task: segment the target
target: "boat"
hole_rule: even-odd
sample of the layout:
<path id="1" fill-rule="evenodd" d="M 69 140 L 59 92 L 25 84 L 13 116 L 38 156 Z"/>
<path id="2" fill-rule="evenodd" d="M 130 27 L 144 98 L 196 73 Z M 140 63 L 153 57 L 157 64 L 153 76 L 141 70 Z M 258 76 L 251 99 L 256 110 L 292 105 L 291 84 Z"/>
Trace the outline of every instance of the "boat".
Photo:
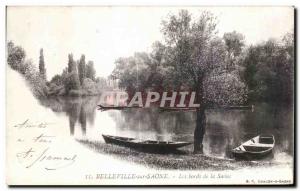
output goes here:
<path id="1" fill-rule="evenodd" d="M 104 110 L 113 109 L 120 110 L 126 108 L 123 106 L 112 106 L 114 105 L 105 106 L 100 104 L 98 105 L 99 109 L 100 110 Z"/>
<path id="2" fill-rule="evenodd" d="M 117 106 L 111 105 L 105 106 L 100 104 L 98 106 L 100 111 L 101 110 L 111 110 L 109 109 L 121 110 L 131 108 L 140 108 L 142 107 L 136 106 L 129 107 L 125 106 Z"/>
<path id="3" fill-rule="evenodd" d="M 186 107 L 160 107 L 160 110 L 163 111 L 196 111 L 196 108 L 194 107 L 195 108 L 191 107 L 192 108 Z"/>
<path id="4" fill-rule="evenodd" d="M 104 139 L 106 143 L 111 144 L 128 147 L 139 150 L 145 151 L 164 152 L 168 152 L 176 150 L 181 147 L 183 147 L 191 144 L 193 143 L 187 142 L 183 142 L 167 141 L 147 140 L 141 140 L 133 138 L 114 136 L 101 134 Z"/>
<path id="5" fill-rule="evenodd" d="M 245 159 L 247 160 L 260 159 L 264 158 L 271 154 L 275 144 L 275 140 L 273 135 L 259 135 L 245 142 L 232 150 L 233 156 L 238 159 Z"/>
<path id="6" fill-rule="evenodd" d="M 218 109 L 233 110 L 250 110 L 254 111 L 255 106 L 253 105 L 235 105 L 231 106 L 209 106 L 206 108 L 211 109 Z"/>
<path id="7" fill-rule="evenodd" d="M 250 105 L 252 106 L 208 106 L 207 109 L 218 109 L 235 110 L 251 110 L 253 113 L 254 109 L 254 105 Z M 160 109 L 162 112 L 167 111 L 195 111 L 198 109 L 195 107 L 160 107 Z"/>

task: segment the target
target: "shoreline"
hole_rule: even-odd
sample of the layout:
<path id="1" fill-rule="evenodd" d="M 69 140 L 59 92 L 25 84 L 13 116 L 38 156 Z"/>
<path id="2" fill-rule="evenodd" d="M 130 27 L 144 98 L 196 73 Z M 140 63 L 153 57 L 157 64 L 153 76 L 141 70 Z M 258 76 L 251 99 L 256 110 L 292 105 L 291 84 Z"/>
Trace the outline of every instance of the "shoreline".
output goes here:
<path id="1" fill-rule="evenodd" d="M 281 165 L 273 161 L 264 160 L 256 161 L 240 161 L 232 159 L 220 158 L 208 156 L 201 154 L 194 154 L 190 151 L 183 151 L 178 153 L 160 154 L 142 152 L 132 149 L 125 147 L 99 142 L 94 142 L 86 140 L 75 140 L 80 143 L 94 152 L 101 154 L 108 154 L 119 159 L 141 165 L 151 168 L 161 170 L 216 170 L 220 171 L 225 170 L 236 170 L 245 168 L 249 167 L 253 168 L 266 167 L 271 167 Z"/>

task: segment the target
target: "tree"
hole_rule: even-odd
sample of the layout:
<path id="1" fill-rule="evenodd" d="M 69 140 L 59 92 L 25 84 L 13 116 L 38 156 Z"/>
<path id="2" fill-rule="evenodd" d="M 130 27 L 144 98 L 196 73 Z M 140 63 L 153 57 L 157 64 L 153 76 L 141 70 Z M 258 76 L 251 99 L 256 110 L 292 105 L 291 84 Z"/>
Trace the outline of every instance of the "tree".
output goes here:
<path id="1" fill-rule="evenodd" d="M 46 71 L 44 59 L 43 50 L 41 47 L 40 51 L 39 62 L 39 72 L 41 76 L 45 81 L 46 79 Z"/>
<path id="2" fill-rule="evenodd" d="M 70 73 L 69 72 L 67 76 L 66 77 L 65 82 L 64 84 L 67 95 L 70 91 L 71 90 L 78 90 L 80 87 L 80 82 L 78 76 L 78 74 L 74 72 Z"/>
<path id="3" fill-rule="evenodd" d="M 187 10 L 181 10 L 178 15 L 170 15 L 168 19 L 163 21 L 162 31 L 169 50 L 168 57 L 168 64 L 171 68 L 169 75 L 174 79 L 173 84 L 175 88 L 184 84 L 189 86 L 192 90 L 196 92 L 196 102 L 200 104 L 200 108 L 197 108 L 196 126 L 194 134 L 194 152 L 198 153 L 203 151 L 202 141 L 205 133 L 206 119 L 205 111 L 208 103 L 222 104 L 241 103 L 245 100 L 244 94 L 245 88 L 239 77 L 233 74 L 229 75 L 223 75 L 225 71 L 224 63 L 226 52 L 226 47 L 223 41 L 216 36 L 216 19 L 210 12 L 204 12 L 193 22 L 191 15 Z M 220 86 L 220 83 L 225 81 L 230 84 L 225 84 L 225 86 Z M 235 94 L 230 94 L 234 90 Z"/>
<path id="4" fill-rule="evenodd" d="M 126 88 L 127 91 L 135 91 L 145 87 L 146 82 L 149 76 L 148 66 L 149 66 L 150 59 L 148 55 L 146 53 L 140 52 L 141 53 L 136 53 L 132 56 L 127 58 L 120 58 L 115 62 L 116 66 L 112 74 L 112 77 L 120 79 L 119 86 L 123 88 Z"/>
<path id="5" fill-rule="evenodd" d="M 85 59 L 85 55 L 82 55 L 78 64 L 78 73 L 80 84 L 81 85 L 83 85 L 84 80 L 86 76 L 86 68 Z"/>
<path id="6" fill-rule="evenodd" d="M 244 36 L 240 33 L 236 33 L 238 32 L 234 31 L 229 33 L 224 33 L 223 38 L 225 42 L 226 52 L 226 61 L 225 59 L 226 65 L 226 69 L 230 71 L 230 70 L 234 70 L 238 63 L 242 50 L 242 49 L 244 46 Z"/>
<path id="7" fill-rule="evenodd" d="M 17 71 L 23 75 L 28 83 L 31 90 L 36 97 L 46 97 L 48 93 L 48 88 L 47 90 L 46 82 L 44 78 L 40 78 L 42 77 L 34 64 L 33 65 L 31 60 L 25 60 L 26 53 L 25 52 L 23 48 L 19 46 L 15 46 L 13 42 L 8 42 L 7 47 L 7 54 L 8 54 L 7 58 L 7 62 L 11 67 L 13 69 Z"/>
<path id="8" fill-rule="evenodd" d="M 68 57 L 68 73 L 75 72 L 77 73 L 77 68 L 76 63 L 73 58 L 73 54 L 69 54 Z"/>
<path id="9" fill-rule="evenodd" d="M 170 15 L 167 19 L 162 21 L 162 32 L 164 36 L 164 44 L 157 42 L 153 44 L 153 50 L 150 54 L 138 53 L 131 57 L 125 58 L 121 58 L 116 61 L 116 67 L 112 74 L 113 77 L 118 78 L 120 87 L 124 87 L 128 90 L 137 90 L 149 88 L 156 88 L 163 87 L 174 90 L 183 89 L 196 92 L 196 101 L 201 106 L 197 108 L 196 117 L 196 126 L 194 134 L 194 153 L 202 152 L 203 147 L 202 143 L 205 132 L 206 120 L 205 112 L 207 107 L 212 104 L 222 106 L 245 103 L 247 89 L 235 67 L 228 71 L 225 62 L 228 51 L 232 51 L 234 56 L 238 56 L 239 50 L 236 45 L 234 49 L 228 47 L 232 43 L 225 44 L 225 40 L 217 37 L 216 32 L 216 19 L 210 12 L 203 12 L 196 20 L 192 20 L 192 18 L 188 11 L 183 10 L 177 15 Z"/>
<path id="10" fill-rule="evenodd" d="M 100 90 L 106 89 L 108 86 L 107 80 L 105 78 L 101 77 L 97 77 L 95 81 L 97 85 L 97 88 Z"/>
<path id="11" fill-rule="evenodd" d="M 53 76 L 50 82 L 56 84 L 58 86 L 62 85 L 63 81 L 63 79 L 61 75 L 57 74 L 54 76 Z"/>
<path id="12" fill-rule="evenodd" d="M 95 81 L 96 70 L 95 70 L 94 66 L 94 62 L 92 61 L 88 61 L 86 68 L 86 78 L 88 78 L 94 81 Z"/>
<path id="13" fill-rule="evenodd" d="M 98 90 L 96 82 L 95 82 L 89 78 L 85 78 L 82 88 L 87 92 L 90 94 L 97 94 L 98 92 Z"/>
<path id="14" fill-rule="evenodd" d="M 246 55 L 243 61 L 243 65 L 245 69 L 243 73 L 243 77 L 248 87 L 249 91 L 249 101 L 260 101 L 278 103 L 291 103 L 293 98 L 293 87 L 294 55 L 294 51 L 293 36 L 288 33 L 283 38 L 281 41 L 279 41 L 272 39 L 254 46 L 249 47 L 246 53 Z"/>
<path id="15" fill-rule="evenodd" d="M 114 70 L 112 74 L 112 78 L 116 78 L 120 80 L 119 82 L 119 86 L 126 89 L 131 91 L 138 90 L 144 90 L 148 88 L 158 88 L 162 86 L 166 72 L 165 64 L 166 60 L 165 56 L 166 48 L 163 44 L 157 41 L 157 42 L 153 43 L 152 48 L 153 49 L 151 53 L 140 52 L 136 52 L 133 56 L 125 58 L 121 58 L 117 59 L 115 63 L 116 65 Z"/>
<path id="16" fill-rule="evenodd" d="M 22 66 L 20 66 L 24 63 L 26 55 L 24 50 L 23 48 L 19 46 L 15 46 L 13 42 L 9 41 L 7 45 L 7 54 L 8 52 L 7 61 L 8 65 L 9 65 L 15 70 L 20 71 Z"/>

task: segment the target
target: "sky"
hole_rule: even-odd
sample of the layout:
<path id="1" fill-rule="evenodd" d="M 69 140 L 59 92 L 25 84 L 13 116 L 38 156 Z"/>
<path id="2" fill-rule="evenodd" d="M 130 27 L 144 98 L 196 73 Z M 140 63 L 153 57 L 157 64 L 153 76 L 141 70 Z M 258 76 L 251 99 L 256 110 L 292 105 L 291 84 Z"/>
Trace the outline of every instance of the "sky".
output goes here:
<path id="1" fill-rule="evenodd" d="M 73 53 L 74 59 L 79 60 L 82 53 L 86 55 L 86 62 L 90 60 L 94 61 L 97 76 L 107 77 L 114 68 L 114 61 L 120 57 L 125 57 L 132 56 L 135 52 L 150 51 L 152 43 L 163 38 L 161 32 L 161 21 L 166 18 L 169 13 L 176 13 L 181 9 L 186 9 L 190 11 L 196 19 L 204 9 L 211 12 L 218 18 L 217 30 L 220 37 L 226 32 L 236 31 L 244 35 L 246 44 L 249 45 L 265 41 L 271 38 L 281 38 L 285 33 L 294 31 L 294 11 L 292 7 L 132 7 L 27 7 L 7 7 L 7 41 L 12 41 L 17 45 L 22 46 L 26 52 L 27 59 L 31 59 L 34 64 L 38 66 L 40 48 L 44 48 L 44 56 L 48 80 L 49 80 L 56 74 L 61 74 L 62 70 L 67 66 L 69 53 Z"/>

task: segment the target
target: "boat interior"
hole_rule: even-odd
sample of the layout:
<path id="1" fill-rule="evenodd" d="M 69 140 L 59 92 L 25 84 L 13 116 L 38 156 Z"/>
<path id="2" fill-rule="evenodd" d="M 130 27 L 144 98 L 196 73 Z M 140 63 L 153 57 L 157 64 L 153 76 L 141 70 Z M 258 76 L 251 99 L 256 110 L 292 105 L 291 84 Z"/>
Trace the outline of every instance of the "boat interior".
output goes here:
<path id="1" fill-rule="evenodd" d="M 273 136 L 257 136 L 244 143 L 240 146 L 233 150 L 238 151 L 245 152 L 243 151 L 256 152 L 260 152 L 265 151 L 273 147 L 274 141 L 274 140 Z"/>
<path id="2" fill-rule="evenodd" d="M 124 137 L 120 137 L 114 136 L 115 137 L 110 136 L 108 136 L 112 138 L 116 138 L 123 141 L 128 141 L 138 143 L 153 144 L 171 144 L 175 142 L 169 141 L 163 141 L 147 140 L 142 140 L 131 138 Z"/>

